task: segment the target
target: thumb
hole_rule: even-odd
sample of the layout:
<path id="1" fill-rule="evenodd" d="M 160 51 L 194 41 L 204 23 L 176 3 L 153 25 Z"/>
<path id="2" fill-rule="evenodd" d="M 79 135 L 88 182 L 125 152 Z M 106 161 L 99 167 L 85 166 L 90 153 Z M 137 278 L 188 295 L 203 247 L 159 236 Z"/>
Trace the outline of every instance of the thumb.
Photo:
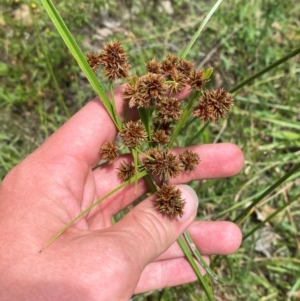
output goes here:
<path id="1" fill-rule="evenodd" d="M 185 200 L 184 212 L 182 216 L 175 219 L 172 219 L 158 212 L 153 203 L 155 196 L 151 196 L 139 204 L 115 225 L 116 229 L 122 236 L 122 240 L 126 237 L 125 245 L 128 251 L 135 255 L 135 260 L 138 262 L 140 267 L 144 267 L 150 262 L 157 258 L 160 254 L 167 250 L 193 221 L 197 213 L 198 201 L 197 195 L 193 189 L 186 185 L 178 185 L 174 186 L 181 191 L 181 198 Z"/>

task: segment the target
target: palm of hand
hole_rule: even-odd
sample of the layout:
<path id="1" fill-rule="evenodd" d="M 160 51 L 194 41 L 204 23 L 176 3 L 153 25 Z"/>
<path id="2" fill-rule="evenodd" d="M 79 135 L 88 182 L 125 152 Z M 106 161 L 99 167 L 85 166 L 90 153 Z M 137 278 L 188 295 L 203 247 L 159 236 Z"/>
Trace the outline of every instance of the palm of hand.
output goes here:
<path id="1" fill-rule="evenodd" d="M 114 139 L 116 132 L 115 127 L 99 101 L 95 100 L 88 104 L 40 147 L 7 175 L 0 189 L 1 202 L 0 207 L 0 240 L 2 248 L 0 252 L 1 270 L 6 276 L 0 289 L 5 300 L 33 300 L 128 300 L 132 294 L 194 280 L 194 275 L 175 240 L 193 221 L 195 210 L 187 220 L 170 222 L 152 209 L 151 197 L 136 207 L 119 222 L 112 226 L 111 221 L 112 216 L 133 202 L 136 197 L 147 189 L 141 181 L 137 196 L 134 192 L 134 185 L 129 186 L 108 198 L 72 227 L 49 247 L 38 253 L 49 239 L 88 206 L 121 183 L 115 170 L 120 161 L 92 171 L 92 167 L 99 161 L 99 148 L 105 141 Z M 243 155 L 236 146 L 229 144 L 192 147 L 201 157 L 201 165 L 192 175 L 184 175 L 174 180 L 174 184 L 183 183 L 195 179 L 227 177 L 238 172 L 243 164 Z M 205 254 L 225 254 L 233 252 L 239 246 L 241 238 L 238 228 L 234 224 L 223 222 L 198 222 L 192 224 L 189 229 L 199 249 Z M 121 89 L 115 91 L 119 114 L 122 115 Z M 188 201 L 195 196 L 188 188 L 182 187 L 184 197 Z"/>

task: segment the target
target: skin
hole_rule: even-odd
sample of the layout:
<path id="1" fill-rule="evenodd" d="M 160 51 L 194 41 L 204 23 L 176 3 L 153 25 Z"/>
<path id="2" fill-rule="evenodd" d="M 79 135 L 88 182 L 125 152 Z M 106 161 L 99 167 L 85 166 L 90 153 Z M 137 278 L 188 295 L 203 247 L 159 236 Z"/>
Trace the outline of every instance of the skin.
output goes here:
<path id="1" fill-rule="evenodd" d="M 67 231 L 48 247 L 43 249 L 48 240 L 89 205 L 120 184 L 116 170 L 121 160 L 130 160 L 127 155 L 111 164 L 92 170 L 100 159 L 99 149 L 106 140 L 113 141 L 117 133 L 115 127 L 99 99 L 94 99 L 78 112 L 56 132 L 40 147 L 9 172 L 0 187 L 0 299 L 12 301 L 52 300 L 69 301 L 127 300 L 134 294 L 189 282 L 196 280 L 194 273 L 185 258 L 176 240 L 184 230 L 188 229 L 202 255 L 221 254 L 229 254 L 237 250 L 241 242 L 241 231 L 235 224 L 223 221 L 213 222 L 195 221 L 198 200 L 194 191 L 189 187 L 182 184 L 191 180 L 229 177 L 239 172 L 242 168 L 244 159 L 241 151 L 236 145 L 225 143 L 221 144 L 192 146 L 191 149 L 200 155 L 201 163 L 194 172 L 180 176 L 172 181 L 181 191 L 186 203 L 183 218 L 172 220 L 160 214 L 154 209 L 151 196 L 133 209 L 121 220 L 112 226 L 111 217 L 130 204 L 146 190 L 144 181 L 139 181 L 138 192 L 134 193 L 134 185 L 130 185 L 104 201 Z M 115 91 L 118 114 L 122 117 L 122 86 Z M 184 91 L 179 97 L 184 98 L 188 92 Z"/>

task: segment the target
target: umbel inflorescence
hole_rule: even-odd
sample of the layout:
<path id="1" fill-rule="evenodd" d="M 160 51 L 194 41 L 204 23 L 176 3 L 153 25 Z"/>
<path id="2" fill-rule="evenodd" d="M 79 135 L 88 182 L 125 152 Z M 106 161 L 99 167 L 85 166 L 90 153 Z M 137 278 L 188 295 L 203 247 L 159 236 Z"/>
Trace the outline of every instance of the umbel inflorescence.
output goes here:
<path id="1" fill-rule="evenodd" d="M 100 54 L 93 53 L 87 54 L 87 61 L 94 72 L 98 70 L 100 66 L 104 66 L 104 74 L 109 79 L 111 86 L 118 79 L 124 79 L 126 84 L 123 94 L 124 105 L 128 108 L 136 108 L 140 115 L 141 119 L 137 121 L 133 120 L 125 120 L 119 130 L 119 136 L 124 144 L 120 147 L 127 147 L 129 153 L 135 154 L 135 159 L 130 163 L 123 161 L 117 169 L 120 180 L 127 181 L 135 177 L 137 172 L 146 171 L 148 178 L 152 181 L 155 191 L 154 206 L 161 213 L 172 218 L 182 216 L 185 202 L 182 198 L 180 191 L 174 186 L 169 184 L 169 180 L 178 176 L 182 173 L 188 173 L 193 172 L 200 162 L 199 154 L 186 149 L 177 155 L 169 150 L 180 128 L 189 118 L 198 117 L 204 122 L 212 121 L 216 122 L 226 116 L 233 104 L 232 96 L 222 88 L 210 91 L 203 88 L 211 75 L 213 69 L 201 70 L 195 70 L 193 63 L 169 53 L 163 61 L 159 62 L 154 58 L 146 64 L 147 73 L 139 77 L 135 75 L 130 76 L 128 57 L 120 42 L 116 41 L 106 44 Z M 106 141 L 100 151 L 102 158 L 111 163 L 117 158 L 119 148 L 116 142 Z M 175 96 L 187 87 L 191 88 L 190 98 L 187 102 L 180 100 Z"/>

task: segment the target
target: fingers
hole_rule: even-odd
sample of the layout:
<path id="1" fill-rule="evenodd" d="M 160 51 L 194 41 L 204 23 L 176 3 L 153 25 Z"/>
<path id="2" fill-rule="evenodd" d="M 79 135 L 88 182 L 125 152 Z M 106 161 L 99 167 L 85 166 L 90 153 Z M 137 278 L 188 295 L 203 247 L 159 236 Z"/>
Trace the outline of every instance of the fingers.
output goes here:
<path id="1" fill-rule="evenodd" d="M 166 287 L 174 286 L 190 282 L 195 281 L 197 278 L 194 272 L 179 246 L 176 242 L 165 252 L 158 257 L 156 261 L 147 265 L 142 274 L 136 289 L 134 293 L 139 293 Z M 234 224 L 230 222 L 220 221 L 222 222 L 194 222 L 188 229 L 188 231 L 191 235 L 195 244 L 202 255 L 220 254 L 225 255 L 235 252 L 239 247 L 241 243 L 242 237 L 240 229 Z M 209 264 L 209 259 L 204 256 L 205 261 Z M 203 275 L 204 273 L 203 269 L 200 265 L 200 269 Z"/>
<path id="2" fill-rule="evenodd" d="M 74 157 L 87 163 L 91 168 L 100 160 L 100 156 L 99 152 L 102 145 L 105 141 L 113 141 L 117 133 L 116 127 L 99 98 L 96 98 L 87 104 L 71 118 L 40 147 L 40 150 L 46 158 L 65 155 Z M 118 116 L 122 119 L 124 111 L 124 106 L 122 97 L 125 86 L 123 85 L 115 88 L 115 102 Z M 176 96 L 181 100 L 189 94 L 189 89 L 188 87 Z"/>
<path id="3" fill-rule="evenodd" d="M 188 148 L 199 154 L 201 162 L 194 172 L 186 174 L 182 174 L 175 179 L 169 181 L 174 184 L 185 183 L 194 180 L 217 178 L 228 177 L 238 173 L 243 166 L 244 160 L 243 154 L 239 148 L 236 145 L 228 143 L 221 143 L 219 144 L 191 146 Z M 135 193 L 135 188 L 133 184 L 130 185 L 111 198 L 105 201 L 100 205 L 99 210 L 106 213 L 109 219 L 134 201 L 137 197 L 145 192 L 147 188 L 144 182 L 140 181 L 137 196 Z M 94 170 L 95 182 L 98 183 L 97 188 L 99 191 L 100 196 L 114 189 L 116 186 L 122 184 L 117 174 L 117 169 L 122 161 L 124 160 L 128 162 L 131 160 L 131 156 L 124 156 L 104 168 Z M 184 150 L 176 149 L 175 152 L 181 152 Z"/>
<path id="4" fill-rule="evenodd" d="M 242 241 L 242 236 L 241 231 L 237 225 L 231 222 L 223 221 L 195 221 L 187 230 L 191 236 L 197 248 L 202 255 L 227 255 L 235 252 L 239 248 Z M 172 246 L 157 258 L 157 260 L 162 260 L 179 258 L 184 256 L 183 252 L 176 241 Z"/>
<path id="5" fill-rule="evenodd" d="M 186 202 L 183 216 L 175 219 L 171 219 L 163 215 L 156 210 L 153 205 L 152 196 L 138 205 L 132 210 L 121 220 L 109 229 L 118 235 L 119 235 L 120 242 L 129 253 L 134 255 L 136 264 L 143 270 L 146 265 L 154 260 L 174 243 L 178 237 L 192 222 L 195 217 L 197 211 L 198 201 L 196 194 L 189 186 L 183 185 L 178 186 L 182 193 L 182 198 L 184 198 Z"/>
<path id="6" fill-rule="evenodd" d="M 137 286 L 135 292 L 135 294 L 163 288 L 168 287 L 185 284 L 196 280 L 197 278 L 195 274 L 188 261 L 184 258 L 177 258 L 179 259 L 174 259 L 158 261 L 149 264 L 144 270 L 140 278 Z M 198 265 L 200 270 L 203 275 L 205 272 L 202 267 Z M 204 258 L 207 263 L 209 263 L 208 258 Z"/>

